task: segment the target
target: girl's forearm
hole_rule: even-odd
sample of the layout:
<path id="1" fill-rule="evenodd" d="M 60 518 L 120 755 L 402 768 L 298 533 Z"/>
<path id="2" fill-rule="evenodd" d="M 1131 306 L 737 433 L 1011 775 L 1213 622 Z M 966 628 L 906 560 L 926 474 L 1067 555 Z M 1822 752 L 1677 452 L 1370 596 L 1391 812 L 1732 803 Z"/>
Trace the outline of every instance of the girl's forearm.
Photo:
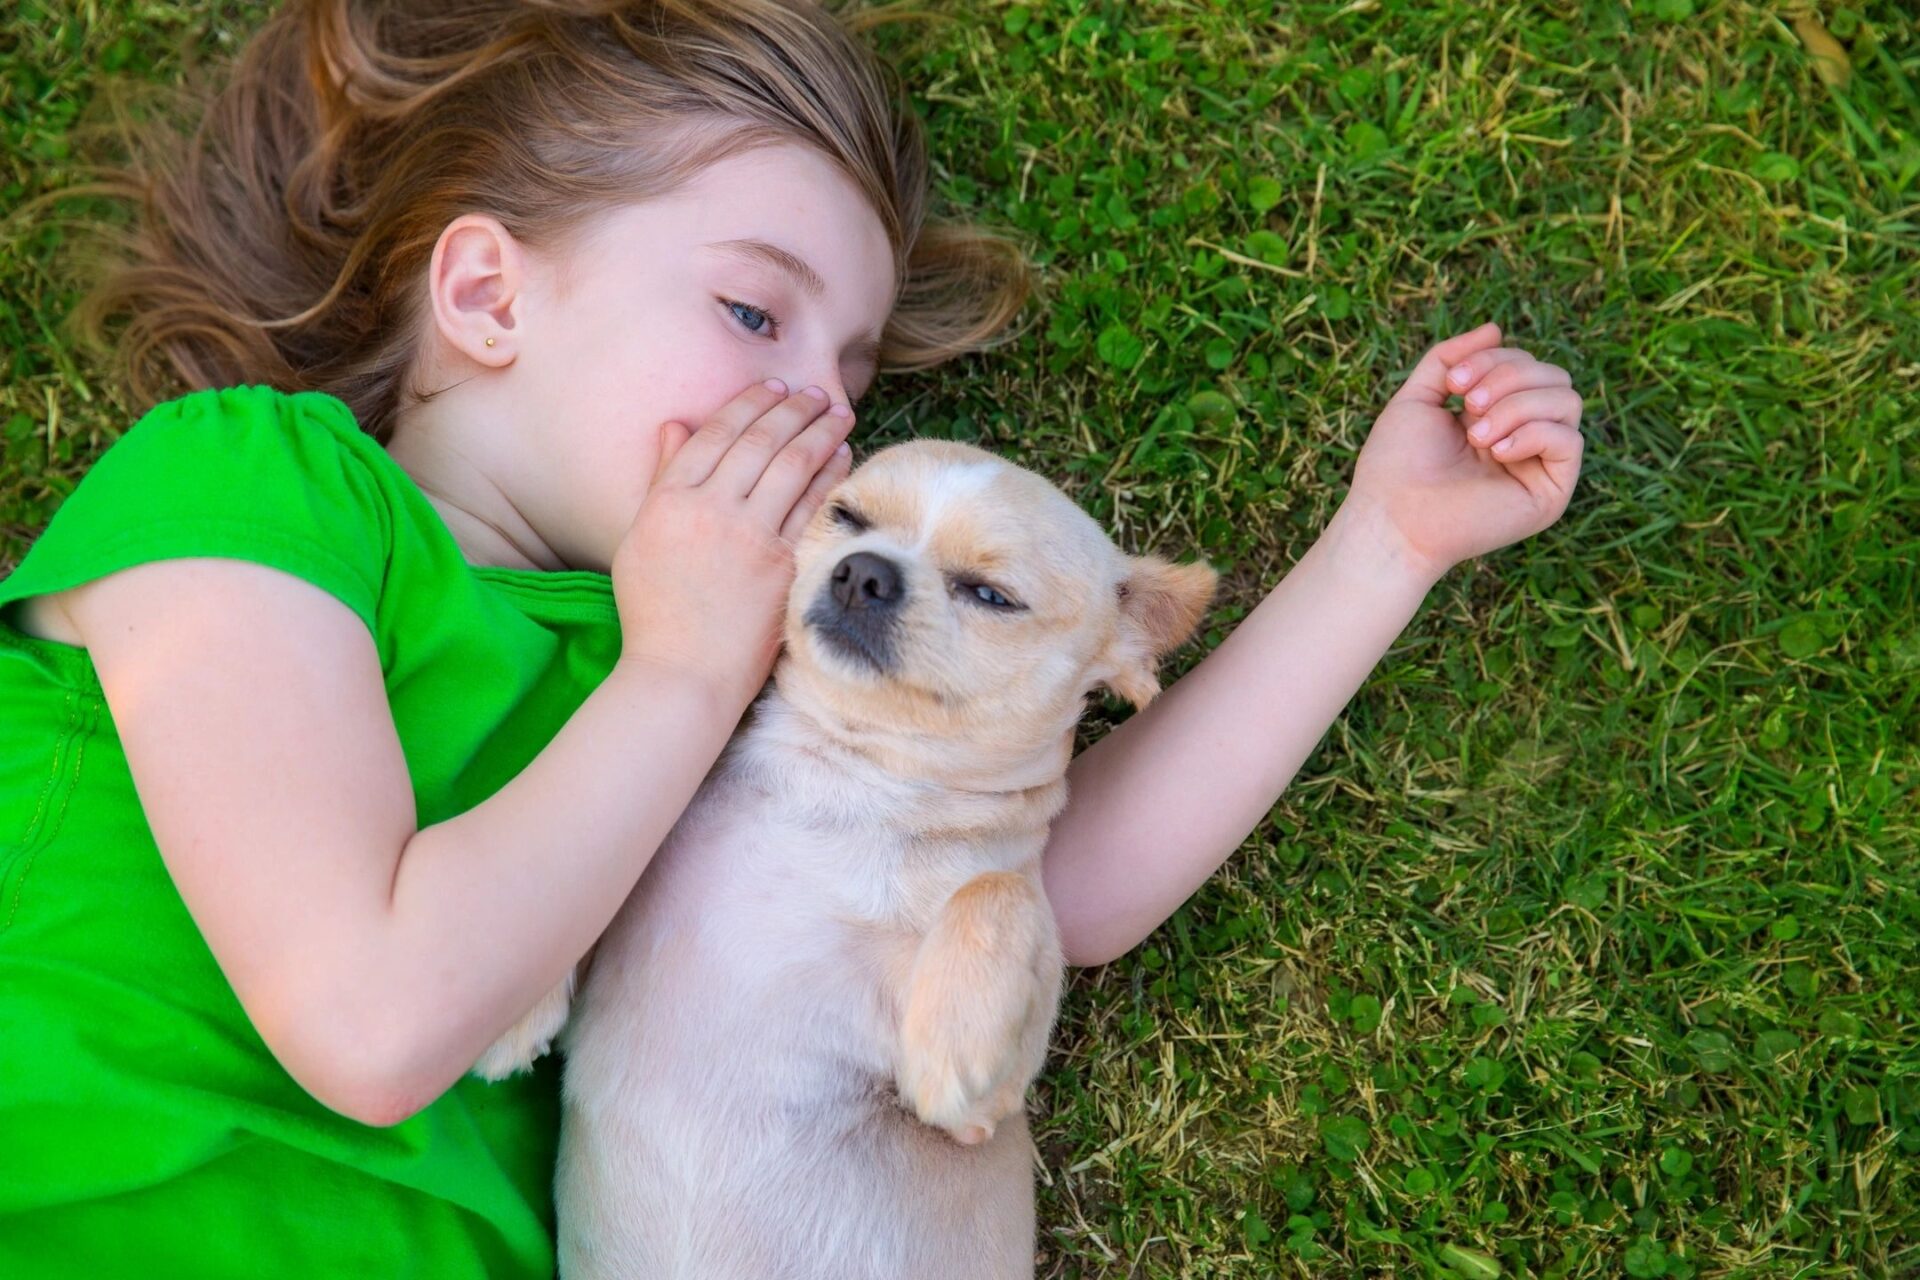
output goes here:
<path id="1" fill-rule="evenodd" d="M 1161 924 L 1243 843 L 1421 604 L 1439 575 L 1404 552 L 1392 527 L 1367 503 L 1350 498 L 1290 573 L 1205 660 L 1070 764 L 1068 805 L 1055 822 L 1044 854 L 1043 875 L 1070 965 L 1102 964 L 1127 952 Z"/>
<path id="2" fill-rule="evenodd" d="M 427 1104 L 471 1069 L 477 1057 L 563 979 L 611 921 L 728 741 L 746 707 L 678 672 L 622 660 L 520 774 L 475 808 L 416 832 L 401 854 L 383 926 L 364 959 L 357 999 L 374 1020 L 367 1038 L 381 1048 L 382 1070 L 371 1085 L 389 1100 L 370 1104 L 394 1121 Z"/>

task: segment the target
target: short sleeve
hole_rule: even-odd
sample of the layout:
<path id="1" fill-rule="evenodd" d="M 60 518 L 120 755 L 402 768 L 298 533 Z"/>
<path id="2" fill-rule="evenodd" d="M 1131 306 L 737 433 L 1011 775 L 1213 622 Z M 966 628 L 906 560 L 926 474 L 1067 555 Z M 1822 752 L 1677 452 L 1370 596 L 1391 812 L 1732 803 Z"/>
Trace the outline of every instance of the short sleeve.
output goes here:
<path id="1" fill-rule="evenodd" d="M 381 447 L 361 430 L 344 402 L 320 392 L 288 393 L 264 385 L 201 390 L 155 406 L 107 448 L 62 503 L 13 573 L 0 582 L 0 609 L 18 599 L 61 591 L 139 563 L 181 557 L 220 557 L 246 560 L 278 568 L 322 588 L 349 606 L 375 635 L 379 595 L 392 545 L 392 509 L 371 451 Z"/>

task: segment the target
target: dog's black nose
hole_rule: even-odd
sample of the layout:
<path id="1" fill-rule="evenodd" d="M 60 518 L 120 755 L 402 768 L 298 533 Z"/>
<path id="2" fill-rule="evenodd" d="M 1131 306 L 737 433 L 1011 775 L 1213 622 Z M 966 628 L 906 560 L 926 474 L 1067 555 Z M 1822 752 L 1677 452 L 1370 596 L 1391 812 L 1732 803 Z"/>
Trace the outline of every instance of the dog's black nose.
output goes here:
<path id="1" fill-rule="evenodd" d="M 831 592 L 843 609 L 859 608 L 883 611 L 893 609 L 900 597 L 900 569 L 895 563 L 877 554 L 863 551 L 849 554 L 835 568 L 831 576 Z"/>

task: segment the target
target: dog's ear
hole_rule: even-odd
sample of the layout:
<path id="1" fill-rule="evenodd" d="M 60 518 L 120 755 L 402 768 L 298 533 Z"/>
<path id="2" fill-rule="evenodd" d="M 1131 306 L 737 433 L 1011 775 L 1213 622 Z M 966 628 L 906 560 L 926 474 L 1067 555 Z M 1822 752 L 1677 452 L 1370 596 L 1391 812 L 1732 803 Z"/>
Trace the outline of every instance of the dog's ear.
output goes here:
<path id="1" fill-rule="evenodd" d="M 1129 574 L 1119 585 L 1119 622 L 1097 668 L 1098 680 L 1137 708 L 1144 708 L 1161 689 L 1156 672 L 1161 658 L 1191 636 L 1215 594 L 1219 574 L 1205 562 L 1176 564 L 1156 555 L 1129 557 Z"/>

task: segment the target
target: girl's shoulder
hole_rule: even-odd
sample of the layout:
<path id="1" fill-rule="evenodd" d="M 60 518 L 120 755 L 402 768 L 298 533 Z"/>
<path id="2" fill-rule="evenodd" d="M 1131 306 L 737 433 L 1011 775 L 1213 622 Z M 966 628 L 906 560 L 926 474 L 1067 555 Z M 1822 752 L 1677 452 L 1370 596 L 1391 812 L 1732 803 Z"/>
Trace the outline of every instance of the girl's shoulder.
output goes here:
<path id="1" fill-rule="evenodd" d="M 343 599 L 372 627 L 393 551 L 396 523 L 418 519 L 412 482 L 374 438 L 362 430 L 345 402 L 321 392 L 286 392 L 264 384 L 198 390 L 155 405 L 104 449 L 61 504 L 12 574 L 0 581 L 0 609 L 17 600 L 51 596 L 137 563 L 185 556 L 249 559 L 291 572 Z"/>
<path id="2" fill-rule="evenodd" d="M 317 479 L 335 475 L 329 456 L 340 452 L 377 470 L 398 467 L 377 440 L 360 426 L 348 405 L 332 394 L 311 390 L 290 392 L 262 383 L 196 390 L 154 405 L 104 451 L 95 464 L 96 469 L 116 454 L 139 453 L 142 464 L 185 466 L 217 463 L 230 457 L 262 469 L 275 459 L 291 467 L 317 470 Z"/>

